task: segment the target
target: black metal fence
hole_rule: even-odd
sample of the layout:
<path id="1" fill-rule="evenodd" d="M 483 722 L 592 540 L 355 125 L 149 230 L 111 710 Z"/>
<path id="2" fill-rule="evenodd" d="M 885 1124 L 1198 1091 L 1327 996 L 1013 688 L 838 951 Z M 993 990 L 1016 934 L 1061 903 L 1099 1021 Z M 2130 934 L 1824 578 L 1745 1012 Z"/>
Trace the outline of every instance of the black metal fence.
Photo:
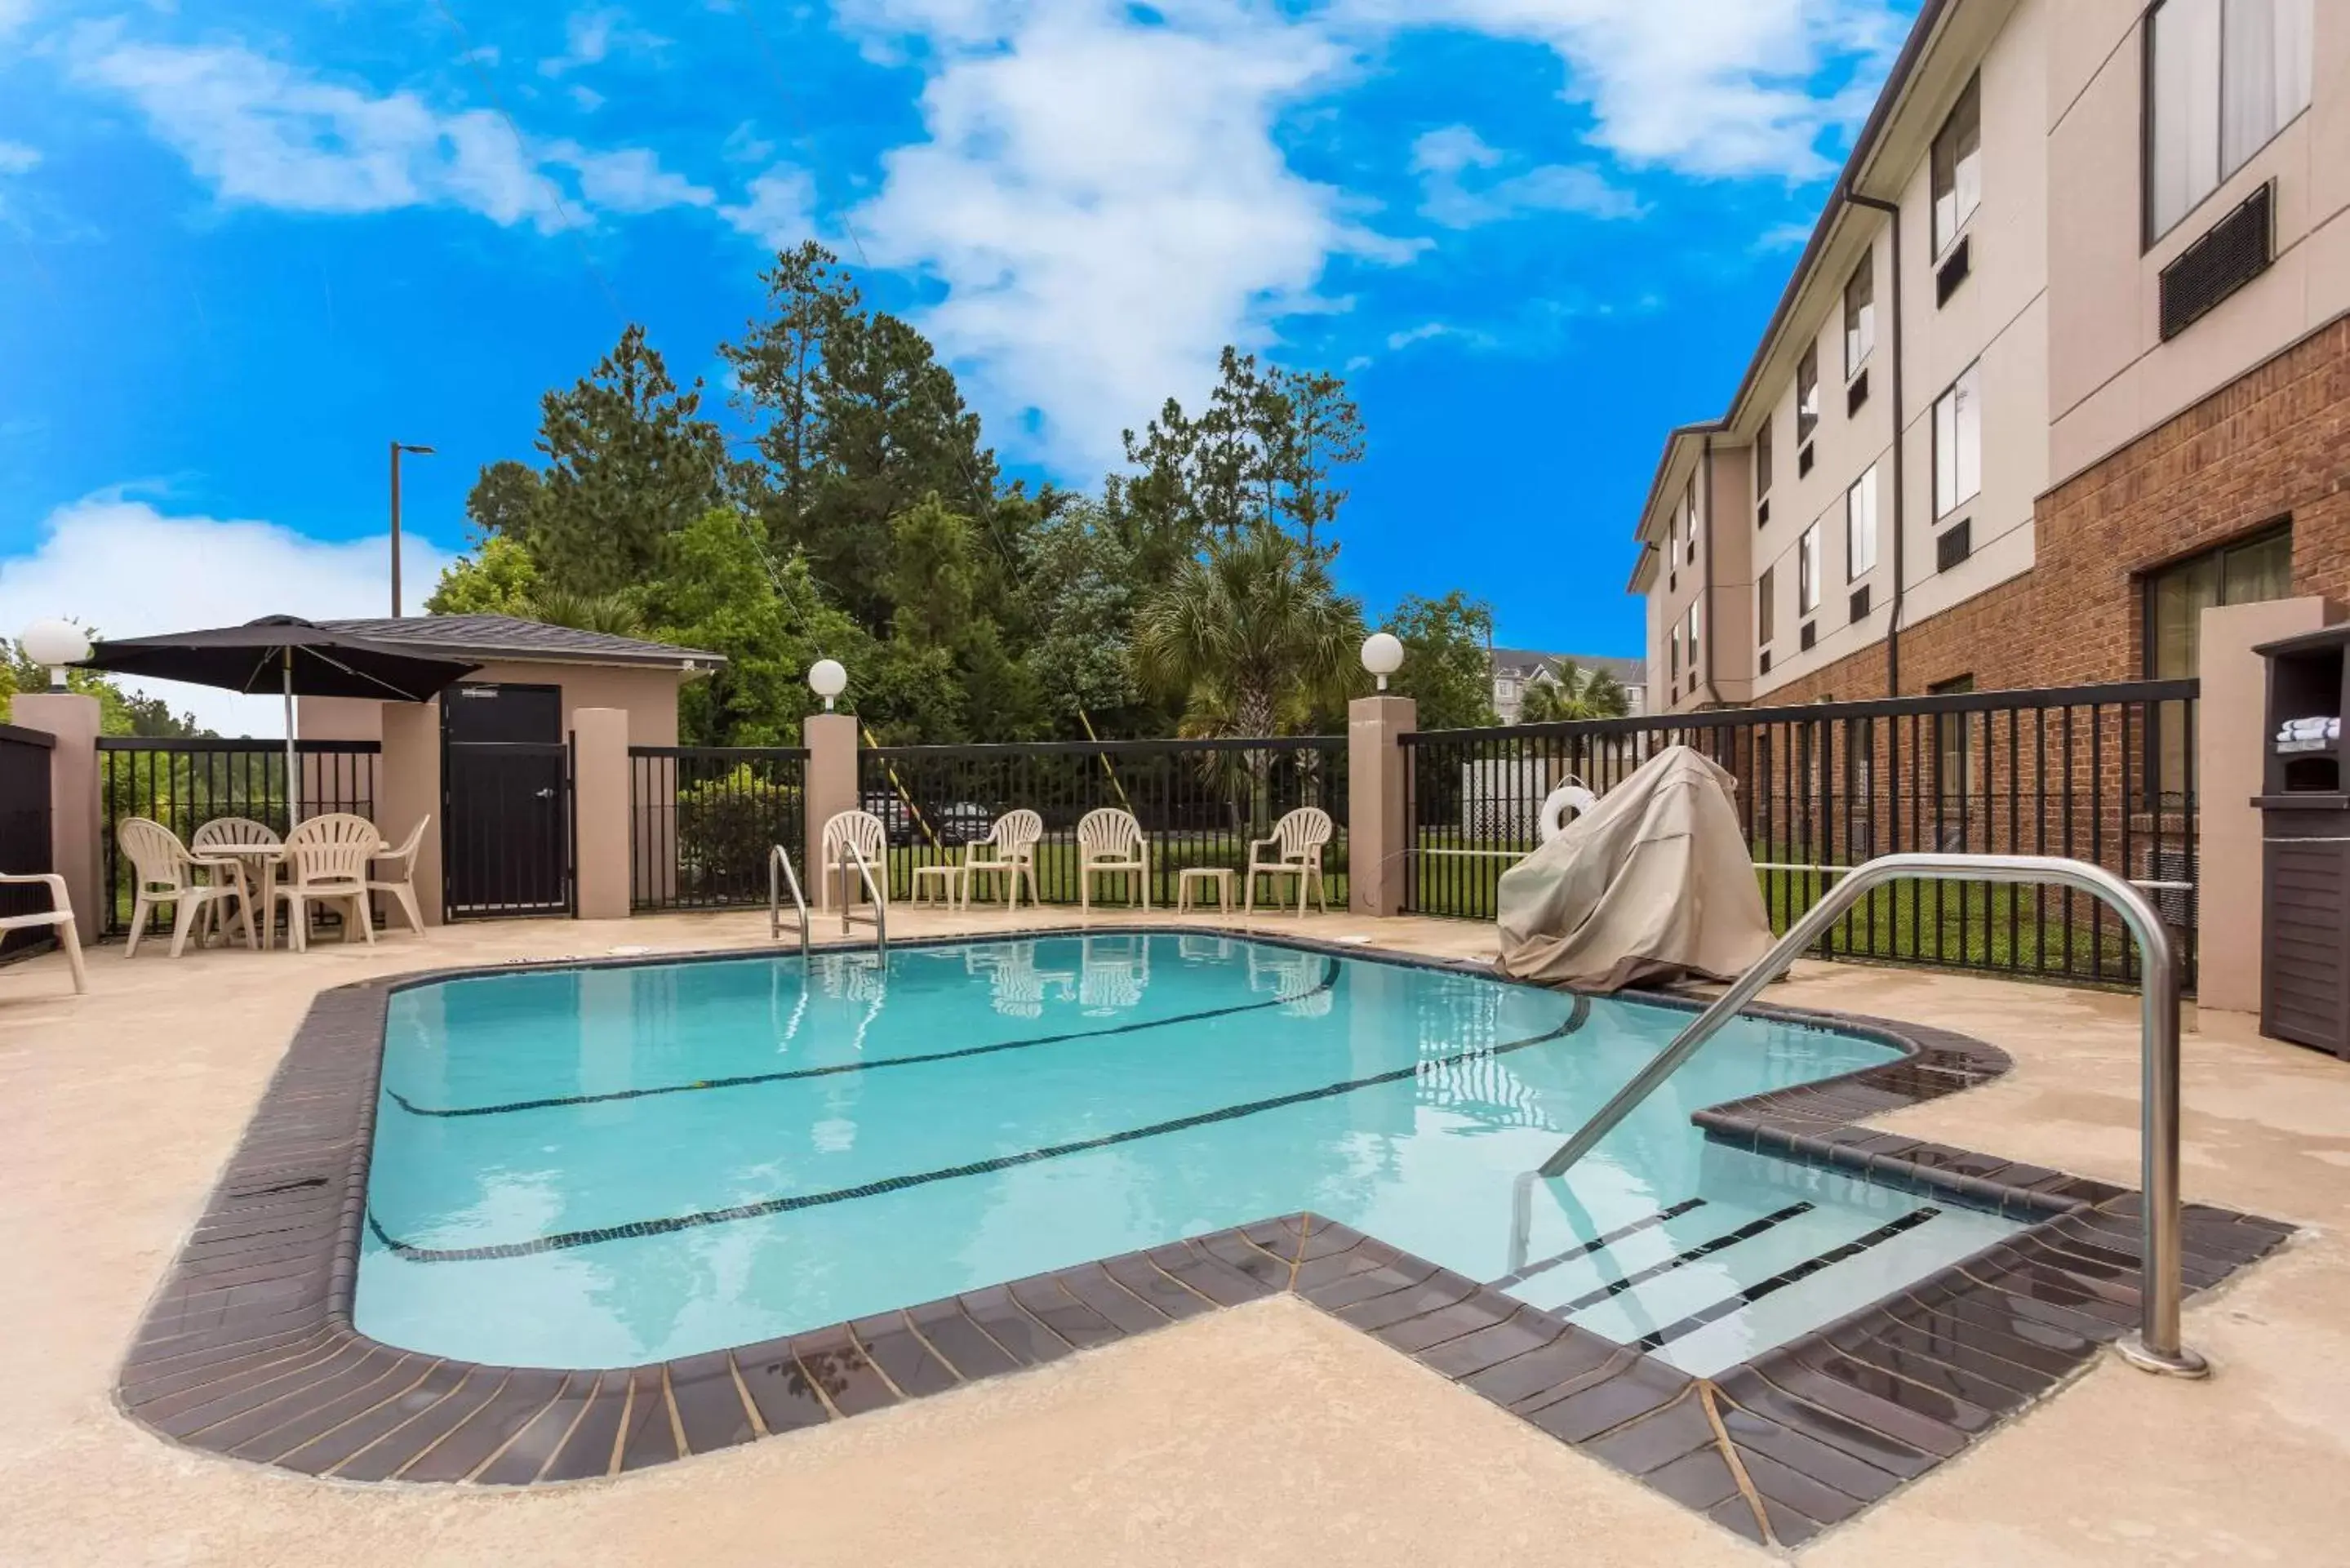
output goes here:
<path id="1" fill-rule="evenodd" d="M 284 835 L 294 819 L 332 812 L 374 817 L 379 742 L 359 741 L 297 741 L 296 789 L 289 793 L 284 741 L 103 737 L 98 742 L 104 826 L 103 858 L 107 891 L 102 927 L 109 936 L 125 931 L 131 912 L 133 867 L 120 853 L 115 828 L 127 818 L 144 817 L 158 821 L 186 842 L 203 823 L 230 815 L 258 820 Z"/>
<path id="2" fill-rule="evenodd" d="M 631 901 L 639 909 L 694 909 L 763 904 L 767 897 L 766 866 L 771 846 L 781 844 L 800 862 L 805 837 L 804 793 L 806 751 L 798 748 L 638 747 L 630 749 Z"/>
<path id="3" fill-rule="evenodd" d="M 53 871 L 51 778 L 53 737 L 46 732 L 0 723 L 0 873 L 36 874 Z M 52 908 L 50 890 L 44 886 L 0 884 L 0 917 L 34 912 Z M 0 935 L 0 955 L 51 941 L 50 929 L 37 927 Z"/>
<path id="4" fill-rule="evenodd" d="M 1898 850 L 2054 855 L 2091 861 L 2144 885 L 2168 921 L 2189 984 L 2195 963 L 2195 680 L 2008 691 L 1406 734 L 1410 859 L 1407 906 L 1415 912 L 1492 919 L 1499 875 L 1535 847 L 1544 799 L 1571 778 L 1602 794 L 1668 743 L 1695 747 L 1734 775 L 1738 808 L 1773 926 L 1783 930 L 1820 896 L 1839 868 Z M 1823 941 L 1823 954 L 2097 982 L 2133 981 L 2137 957 L 2120 921 L 2094 898 L 2061 890 L 1966 883 L 1900 885 L 1866 898 Z"/>
<path id="5" fill-rule="evenodd" d="M 984 836 L 1000 815 L 1021 806 L 1039 812 L 1045 830 L 1036 856 L 1038 893 L 1048 903 L 1077 903 L 1076 827 L 1086 813 L 1103 806 L 1128 810 L 1138 818 L 1149 845 L 1151 902 L 1168 908 L 1176 902 L 1179 873 L 1192 867 L 1244 870 L 1250 844 L 1292 808 L 1317 806 L 1334 818 L 1333 839 L 1323 852 L 1324 892 L 1332 909 L 1343 909 L 1347 898 L 1347 746 L 1343 735 L 1253 739 L 1128 741 L 879 748 L 859 753 L 861 805 L 881 819 L 889 830 L 890 897 L 909 897 L 916 868 L 958 859 L 962 845 Z M 1114 888 L 1096 890 L 1097 901 L 1118 896 Z"/>

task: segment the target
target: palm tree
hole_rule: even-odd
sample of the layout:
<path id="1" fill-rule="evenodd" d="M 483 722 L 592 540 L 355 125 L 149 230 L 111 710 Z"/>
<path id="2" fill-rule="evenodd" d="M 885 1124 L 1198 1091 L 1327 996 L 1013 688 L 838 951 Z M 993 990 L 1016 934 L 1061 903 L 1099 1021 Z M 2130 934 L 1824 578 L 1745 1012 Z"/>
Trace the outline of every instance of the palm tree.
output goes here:
<path id="1" fill-rule="evenodd" d="M 1182 732 L 1204 736 L 1269 736 L 1292 732 L 1319 705 L 1344 698 L 1354 680 L 1354 659 L 1364 627 L 1359 604 L 1336 591 L 1319 559 L 1278 528 L 1253 525 L 1209 541 L 1201 554 L 1186 559 L 1144 601 L 1135 618 L 1132 643 L 1136 674 L 1156 696 L 1186 702 Z M 1252 785 L 1252 817 L 1263 815 L 1271 753 L 1246 753 Z"/>
<path id="2" fill-rule="evenodd" d="M 1620 681 L 1603 669 L 1586 669 L 1567 660 L 1559 666 L 1555 680 L 1536 680 L 1530 684 L 1521 706 L 1520 722 L 1537 722 L 1589 720 L 1626 716 L 1629 711 L 1628 696 Z"/>
<path id="3" fill-rule="evenodd" d="M 527 602 L 528 618 L 550 625 L 626 637 L 641 636 L 645 623 L 633 597 L 623 592 L 591 594 L 540 584 L 531 589 Z"/>

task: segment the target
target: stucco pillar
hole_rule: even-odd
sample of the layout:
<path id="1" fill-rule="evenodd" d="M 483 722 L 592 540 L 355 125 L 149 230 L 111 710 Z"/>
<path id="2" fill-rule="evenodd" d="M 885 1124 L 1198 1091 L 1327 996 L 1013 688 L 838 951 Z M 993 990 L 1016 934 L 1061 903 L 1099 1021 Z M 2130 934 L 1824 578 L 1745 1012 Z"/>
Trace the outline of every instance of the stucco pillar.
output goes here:
<path id="1" fill-rule="evenodd" d="M 2205 608 L 2200 617 L 2198 670 L 2201 694 L 2197 722 L 2199 1008 L 2258 1013 L 2262 979 L 2262 819 L 2249 802 L 2262 791 L 2267 745 L 2265 660 L 2251 652 L 2253 646 L 2321 628 L 2340 617 L 2340 611 L 2320 597 Z"/>
<path id="2" fill-rule="evenodd" d="M 828 712 L 811 715 L 804 721 L 804 738 L 808 752 L 804 796 L 806 821 L 805 857 L 799 867 L 807 895 L 816 907 L 827 907 L 832 891 L 825 885 L 820 863 L 823 826 L 832 815 L 858 808 L 858 749 L 859 722 L 853 714 Z M 877 878 L 883 872 L 876 867 Z"/>
<path id="3" fill-rule="evenodd" d="M 100 710 L 97 699 L 75 693 L 26 692 L 13 697 L 12 722 L 22 728 L 44 732 L 56 739 L 51 754 L 51 866 L 65 879 L 78 933 L 85 943 L 96 941 L 101 929 L 105 891 L 102 879 L 103 816 L 97 749 Z"/>
<path id="4" fill-rule="evenodd" d="M 438 702 L 417 703 L 389 701 L 381 703 L 381 733 L 375 808 L 379 830 L 388 843 L 401 844 L 419 821 L 431 817 L 413 867 L 412 878 L 417 898 L 428 927 L 442 924 L 444 919 L 442 839 L 441 713 Z"/>
<path id="5" fill-rule="evenodd" d="M 1404 912 L 1410 866 L 1408 857 L 1409 826 L 1405 816 L 1405 793 L 1409 758 L 1398 737 L 1416 729 L 1417 701 L 1408 697 L 1374 696 L 1353 700 L 1348 710 L 1348 828 L 1349 907 L 1352 913 L 1388 917 Z"/>
<path id="6" fill-rule="evenodd" d="M 573 712 L 576 909 L 577 919 L 626 919 L 630 909 L 630 858 L 629 716 L 624 709 L 582 708 Z"/>

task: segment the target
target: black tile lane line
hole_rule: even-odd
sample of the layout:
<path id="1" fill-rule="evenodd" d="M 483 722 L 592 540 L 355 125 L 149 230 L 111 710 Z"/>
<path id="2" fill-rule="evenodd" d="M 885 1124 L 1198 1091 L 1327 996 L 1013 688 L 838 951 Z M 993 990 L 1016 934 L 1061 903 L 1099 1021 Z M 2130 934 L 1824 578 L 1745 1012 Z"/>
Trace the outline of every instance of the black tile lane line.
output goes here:
<path id="1" fill-rule="evenodd" d="M 1808 1201 L 1798 1201 L 1747 1224 L 1577 1297 L 1550 1311 L 1565 1318 L 1621 1293 L 1648 1281 L 1763 1233 L 1782 1223 L 1812 1210 L 1815 1205 Z"/>
<path id="2" fill-rule="evenodd" d="M 1395 1083 L 1477 1059 L 1496 1057 L 1567 1036 L 1579 1028 L 1589 1015 L 1588 1000 L 1578 995 L 1568 1018 L 1550 1031 L 1499 1045 L 1473 1048 L 1378 1074 L 1085 1139 L 854 1186 L 595 1229 L 557 1233 L 528 1241 L 444 1249 L 416 1246 L 390 1236 L 369 1208 L 366 1222 L 379 1241 L 398 1256 L 410 1262 L 449 1262 L 510 1259 L 580 1247 L 614 1240 L 657 1235 L 796 1211 L 1086 1152 Z"/>
<path id="3" fill-rule="evenodd" d="M 1671 1220 L 1704 1205 L 1706 1199 L 1694 1197 L 1604 1234 L 1595 1240 L 1529 1263 L 1488 1283 L 1490 1289 L 1507 1290 L 1551 1269 L 1596 1252 L 1635 1234 Z"/>
<path id="4" fill-rule="evenodd" d="M 1885 1242 L 1940 1215 L 1941 1209 L 1929 1204 L 1900 1216 L 1858 1238 L 1804 1262 L 1643 1336 L 1635 1344 L 1640 1351 L 1650 1351 L 1728 1315 L 1803 1279 Z"/>
<path id="5" fill-rule="evenodd" d="M 1306 991 L 1230 1006 L 1089 1030 L 1024 1038 L 952 1050 L 595 1094 L 533 1099 L 465 1108 L 418 1106 L 387 1085 L 385 1096 L 410 1114 L 431 1117 L 474 1116 L 598 1104 L 678 1094 L 735 1088 L 953 1060 L 1051 1044 L 1120 1035 L 1177 1024 L 1211 1020 L 1291 1003 L 1334 989 L 1342 971 L 1339 959 L 1329 958 L 1321 981 Z"/>

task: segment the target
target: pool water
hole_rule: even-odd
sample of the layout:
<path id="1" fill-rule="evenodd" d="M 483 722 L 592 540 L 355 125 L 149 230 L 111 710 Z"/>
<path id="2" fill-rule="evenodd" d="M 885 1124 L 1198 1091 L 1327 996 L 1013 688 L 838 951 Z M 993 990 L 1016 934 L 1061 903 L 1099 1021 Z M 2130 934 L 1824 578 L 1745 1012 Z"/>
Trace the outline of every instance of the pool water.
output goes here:
<path id="1" fill-rule="evenodd" d="M 1888 1060 L 1889 1046 L 1827 1029 L 1747 1019 L 1734 1021 L 1564 1179 L 1528 1173 L 1688 1020 L 1687 1012 L 1625 998 L 1589 999 L 1471 975 L 1207 935 L 1060 936 L 851 953 L 532 971 L 436 981 L 392 996 L 354 1317 L 360 1331 L 394 1345 L 494 1364 L 617 1367 L 754 1342 L 1296 1210 L 1312 1210 L 1700 1373 L 1732 1363 L 2013 1233 L 1999 1217 L 1708 1143 L 1688 1119 L 1694 1108 Z"/>

